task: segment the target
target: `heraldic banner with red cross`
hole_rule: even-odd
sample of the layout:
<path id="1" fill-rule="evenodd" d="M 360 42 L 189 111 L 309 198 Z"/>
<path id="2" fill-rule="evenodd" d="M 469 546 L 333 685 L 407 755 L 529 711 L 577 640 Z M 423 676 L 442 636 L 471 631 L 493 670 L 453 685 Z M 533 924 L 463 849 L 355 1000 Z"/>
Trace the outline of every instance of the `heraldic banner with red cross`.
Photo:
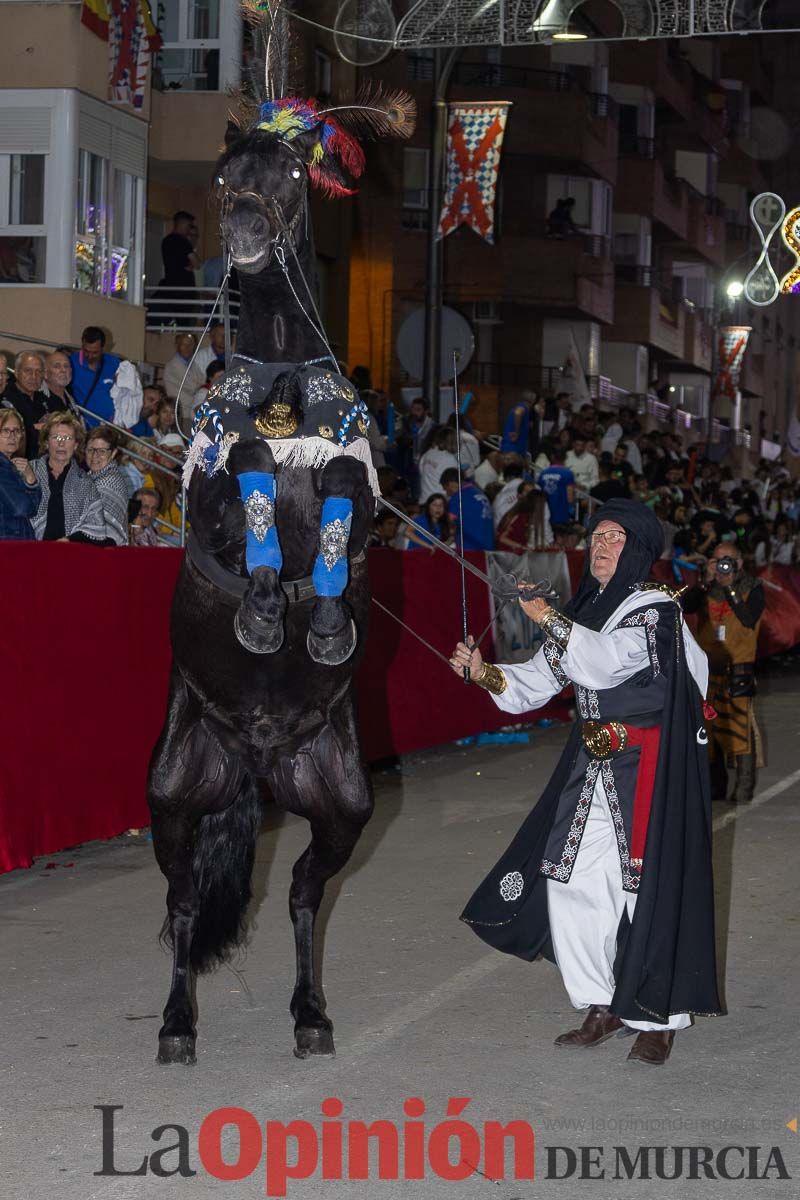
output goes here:
<path id="1" fill-rule="evenodd" d="M 467 224 L 490 244 L 494 242 L 494 205 L 501 150 L 510 103 L 486 103 L 474 102 L 449 104 L 445 194 L 439 225 L 439 237 L 445 237 L 461 224 Z"/>
<path id="2" fill-rule="evenodd" d="M 723 326 L 719 331 L 718 354 L 718 367 L 713 389 L 714 398 L 726 398 L 733 404 L 738 389 L 743 359 L 751 330 L 751 326 Z"/>

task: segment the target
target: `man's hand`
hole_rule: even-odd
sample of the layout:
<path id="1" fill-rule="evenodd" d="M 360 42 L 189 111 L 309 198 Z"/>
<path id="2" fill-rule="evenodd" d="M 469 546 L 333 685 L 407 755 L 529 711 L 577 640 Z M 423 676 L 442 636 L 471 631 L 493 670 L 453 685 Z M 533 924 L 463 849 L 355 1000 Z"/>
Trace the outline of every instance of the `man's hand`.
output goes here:
<path id="1" fill-rule="evenodd" d="M 548 601 L 541 596 L 529 601 L 525 601 L 520 597 L 519 603 L 526 615 L 532 620 L 537 623 L 541 617 L 550 607 Z"/>
<path id="2" fill-rule="evenodd" d="M 464 667 L 469 668 L 471 676 L 475 676 L 479 674 L 483 665 L 483 660 L 479 649 L 474 644 L 474 640 L 470 634 L 468 638 L 468 645 L 462 642 L 458 643 L 449 661 L 454 672 L 463 678 Z"/>

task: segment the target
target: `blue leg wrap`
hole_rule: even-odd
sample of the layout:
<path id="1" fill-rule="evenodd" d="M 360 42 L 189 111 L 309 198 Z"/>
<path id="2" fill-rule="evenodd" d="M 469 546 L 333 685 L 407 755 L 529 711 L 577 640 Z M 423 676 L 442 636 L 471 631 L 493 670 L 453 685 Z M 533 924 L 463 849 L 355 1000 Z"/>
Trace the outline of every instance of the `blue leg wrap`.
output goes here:
<path id="1" fill-rule="evenodd" d="M 338 497 L 328 497 L 323 504 L 321 520 L 320 549 L 312 574 L 313 583 L 318 596 L 337 597 L 342 595 L 348 583 L 348 547 L 352 518 L 352 500 Z"/>
<path id="2" fill-rule="evenodd" d="M 272 472 L 252 472 L 240 473 L 237 478 L 245 511 L 247 531 L 246 540 L 246 562 L 248 573 L 252 573 L 257 566 L 271 567 L 280 574 L 283 561 L 275 521 L 275 477 Z"/>

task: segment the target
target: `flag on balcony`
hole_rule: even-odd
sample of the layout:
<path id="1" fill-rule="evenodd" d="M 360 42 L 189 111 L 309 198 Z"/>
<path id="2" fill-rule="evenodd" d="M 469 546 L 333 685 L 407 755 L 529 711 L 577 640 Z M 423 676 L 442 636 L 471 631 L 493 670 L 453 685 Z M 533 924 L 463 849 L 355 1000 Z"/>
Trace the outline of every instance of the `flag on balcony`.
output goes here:
<path id="1" fill-rule="evenodd" d="M 109 45 L 108 64 L 108 96 L 112 102 L 129 105 L 137 110 L 143 108 L 151 55 L 161 46 L 161 39 L 152 18 L 147 0 L 84 0 L 81 13 L 81 22 Z"/>
<path id="2" fill-rule="evenodd" d="M 738 389 L 743 357 L 747 346 L 751 327 L 747 326 L 724 326 L 719 331 L 718 354 L 718 362 L 713 391 L 714 398 L 725 398 L 734 404 Z"/>
<path id="3" fill-rule="evenodd" d="M 439 237 L 445 237 L 461 224 L 467 224 L 490 244 L 494 242 L 494 206 L 501 149 L 510 102 L 474 102 L 449 104 L 445 193 L 439 225 Z"/>

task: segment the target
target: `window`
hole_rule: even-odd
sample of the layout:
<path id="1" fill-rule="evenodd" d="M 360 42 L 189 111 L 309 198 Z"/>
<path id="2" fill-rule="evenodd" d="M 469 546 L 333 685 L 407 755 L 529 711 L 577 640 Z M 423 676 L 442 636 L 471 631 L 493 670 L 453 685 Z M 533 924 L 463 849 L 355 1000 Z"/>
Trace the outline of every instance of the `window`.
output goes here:
<path id="1" fill-rule="evenodd" d="M 427 148 L 415 148 L 405 147 L 403 153 L 403 207 L 414 209 L 427 209 L 428 203 L 429 173 L 429 152 Z"/>
<path id="2" fill-rule="evenodd" d="M 139 299 L 138 263 L 140 258 L 137 234 L 142 206 L 143 184 L 141 179 L 125 171 L 113 168 L 108 160 L 86 150 L 80 150 L 77 197 L 73 286 L 77 289 L 138 303 Z"/>
<path id="3" fill-rule="evenodd" d="M 314 96 L 329 94 L 331 91 L 332 78 L 331 67 L 331 59 L 329 55 L 323 51 L 317 48 L 314 52 Z"/>
<path id="4" fill-rule="evenodd" d="M 159 0 L 157 7 L 157 22 L 164 43 L 155 60 L 155 82 L 163 90 L 219 90 L 220 42 L 220 0 Z"/>
<path id="5" fill-rule="evenodd" d="M 43 283 L 45 279 L 46 233 L 44 222 L 44 191 L 46 155 L 0 154 L 0 283 L 12 284 L 29 283 Z"/>

